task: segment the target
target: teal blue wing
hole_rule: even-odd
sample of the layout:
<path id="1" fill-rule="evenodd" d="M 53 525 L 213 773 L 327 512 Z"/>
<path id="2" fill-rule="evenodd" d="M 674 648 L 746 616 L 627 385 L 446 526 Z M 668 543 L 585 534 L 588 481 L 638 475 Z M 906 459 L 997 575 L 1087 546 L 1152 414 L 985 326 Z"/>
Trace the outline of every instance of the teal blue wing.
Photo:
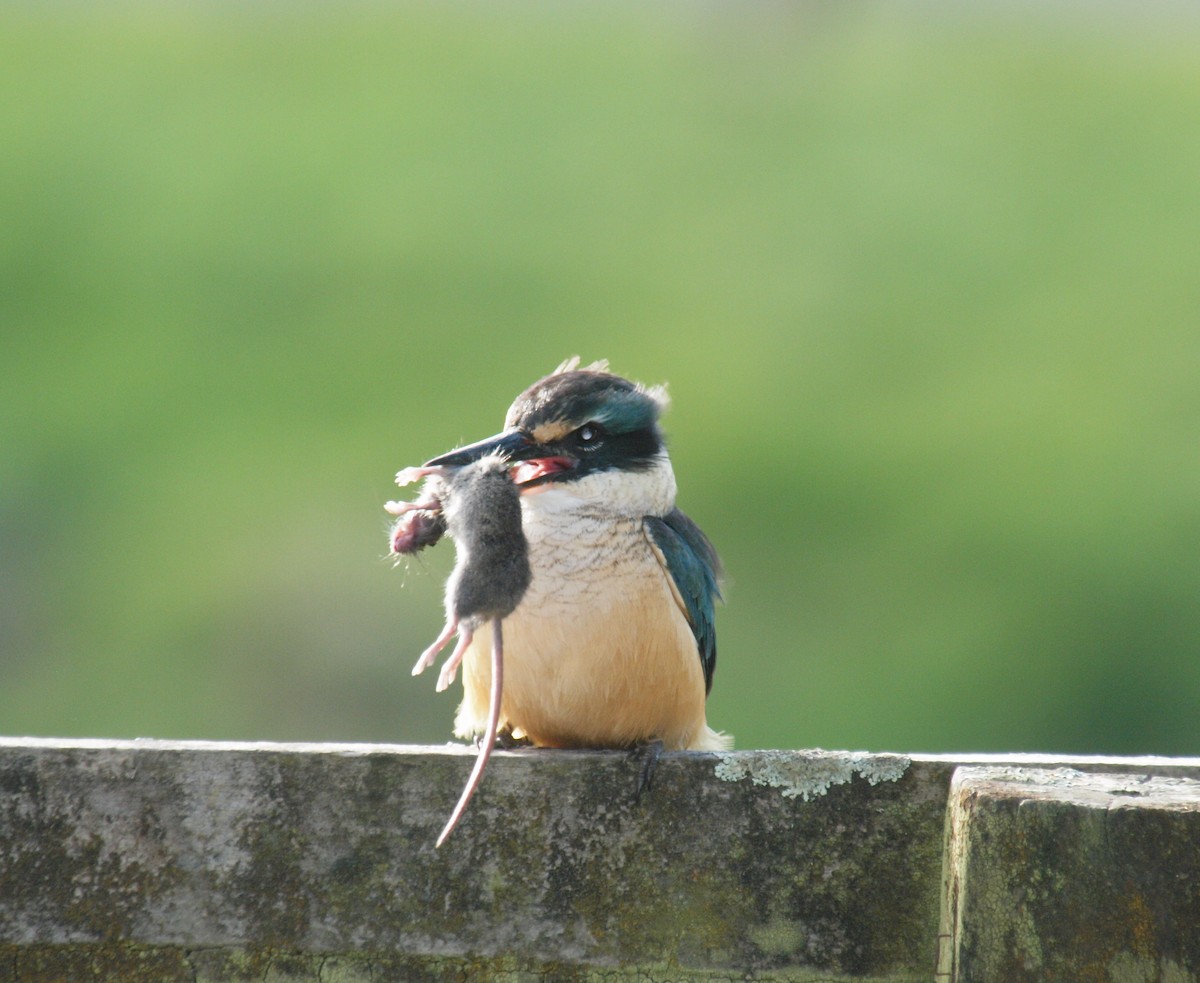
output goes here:
<path id="1" fill-rule="evenodd" d="M 645 517 L 646 527 L 665 560 L 667 568 L 685 605 L 687 616 L 697 643 L 698 651 L 704 671 L 707 693 L 711 688 L 717 653 L 714 609 L 715 601 L 721 598 L 719 583 L 721 572 L 720 562 L 714 547 L 697 525 L 677 508 L 662 517 Z"/>

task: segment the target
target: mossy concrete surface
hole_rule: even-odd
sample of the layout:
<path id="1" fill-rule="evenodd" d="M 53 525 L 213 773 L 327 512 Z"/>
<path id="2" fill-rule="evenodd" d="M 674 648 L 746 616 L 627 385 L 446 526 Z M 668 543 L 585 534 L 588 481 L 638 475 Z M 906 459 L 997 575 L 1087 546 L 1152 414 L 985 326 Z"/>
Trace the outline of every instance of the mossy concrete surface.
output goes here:
<path id="1" fill-rule="evenodd" d="M 321 981 L 327 983 L 403 980 L 766 980 L 898 983 L 932 979 L 937 945 L 946 805 L 952 774 L 963 759 L 821 752 L 668 753 L 662 756 L 649 791 L 635 794 L 642 762 L 621 752 L 498 751 L 462 823 L 442 849 L 433 847 L 474 760 L 468 748 L 0 739 L 0 981 Z M 1196 774 L 1196 764 L 1159 759 L 1138 764 L 1150 774 Z M 1112 771 L 1131 762 L 1094 759 L 1077 766 Z M 1151 893 L 1141 893 L 1151 915 L 1158 916 Z"/>
<path id="2" fill-rule="evenodd" d="M 936 913 L 947 766 L 914 770 L 901 757 L 818 753 L 664 754 L 647 793 L 635 794 L 641 762 L 621 752 L 498 751 L 461 825 L 440 850 L 433 845 L 470 769 L 474 752 L 462 747 L 305 746 L 11 740 L 0 743 L 0 979 L 446 979 L 535 978 L 916 980 L 927 978 Z M 122 972 L 86 969 L 117 962 Z"/>
<path id="3" fill-rule="evenodd" d="M 953 778 L 948 810 L 942 972 L 956 983 L 1032 983 L 1039 980 L 1084 983 L 1185 983 L 1200 980 L 1200 782 L 1192 778 L 1136 773 L 1087 774 L 1074 769 L 961 768 Z"/>

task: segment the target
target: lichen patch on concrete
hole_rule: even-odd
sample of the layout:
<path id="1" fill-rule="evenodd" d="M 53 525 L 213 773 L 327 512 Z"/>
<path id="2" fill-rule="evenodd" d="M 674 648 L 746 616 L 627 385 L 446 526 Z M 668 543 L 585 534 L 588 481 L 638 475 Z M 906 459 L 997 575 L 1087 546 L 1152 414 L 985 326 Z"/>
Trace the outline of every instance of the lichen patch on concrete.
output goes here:
<path id="1" fill-rule="evenodd" d="M 738 781 L 749 777 L 754 784 L 779 788 L 784 798 L 799 798 L 806 801 L 825 795 L 831 787 L 848 783 L 858 774 L 872 785 L 899 780 L 909 768 L 911 760 L 905 756 L 854 752 L 761 750 L 761 751 L 719 753 L 715 776 L 722 781 Z"/>

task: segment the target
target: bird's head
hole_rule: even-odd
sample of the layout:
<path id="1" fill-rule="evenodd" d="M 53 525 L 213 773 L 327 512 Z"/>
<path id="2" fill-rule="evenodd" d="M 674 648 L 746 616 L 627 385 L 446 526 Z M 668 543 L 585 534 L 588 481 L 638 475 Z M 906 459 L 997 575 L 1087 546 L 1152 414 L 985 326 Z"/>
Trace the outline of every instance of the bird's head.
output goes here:
<path id="1" fill-rule="evenodd" d="M 432 459 L 426 466 L 463 466 L 489 454 L 501 454 L 511 465 L 511 477 L 525 495 L 557 492 L 574 503 L 583 502 L 608 511 L 636 514 L 665 514 L 674 504 L 675 482 L 658 422 L 668 400 L 663 387 L 645 387 L 608 372 L 604 361 L 580 369 L 576 357 L 522 392 L 508 409 L 503 432 Z"/>

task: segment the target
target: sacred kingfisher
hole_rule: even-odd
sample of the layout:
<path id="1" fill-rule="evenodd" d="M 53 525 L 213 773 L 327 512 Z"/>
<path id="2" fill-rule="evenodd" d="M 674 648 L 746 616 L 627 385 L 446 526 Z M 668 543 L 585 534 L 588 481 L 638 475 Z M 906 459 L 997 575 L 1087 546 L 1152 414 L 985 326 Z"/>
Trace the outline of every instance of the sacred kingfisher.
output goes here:
<path id="1" fill-rule="evenodd" d="M 720 596 L 720 564 L 714 547 L 697 525 L 675 506 L 676 481 L 658 422 L 668 400 L 663 386 L 646 387 L 608 372 L 607 361 L 581 367 L 575 357 L 521 393 L 510 407 L 501 433 L 432 459 L 414 473 L 465 467 L 485 457 L 499 456 L 517 488 L 530 577 L 520 601 L 503 619 L 505 665 L 500 723 L 515 739 L 557 748 L 631 748 L 660 741 L 663 749 L 725 749 L 732 739 L 707 725 L 705 706 L 716 663 L 714 603 Z M 461 651 L 464 697 L 455 720 L 455 734 L 468 740 L 483 734 L 488 724 L 491 675 L 490 639 L 481 632 Z M 395 552 L 411 552 L 439 538 L 441 527 L 432 498 L 429 512 L 416 502 L 392 539 Z"/>

